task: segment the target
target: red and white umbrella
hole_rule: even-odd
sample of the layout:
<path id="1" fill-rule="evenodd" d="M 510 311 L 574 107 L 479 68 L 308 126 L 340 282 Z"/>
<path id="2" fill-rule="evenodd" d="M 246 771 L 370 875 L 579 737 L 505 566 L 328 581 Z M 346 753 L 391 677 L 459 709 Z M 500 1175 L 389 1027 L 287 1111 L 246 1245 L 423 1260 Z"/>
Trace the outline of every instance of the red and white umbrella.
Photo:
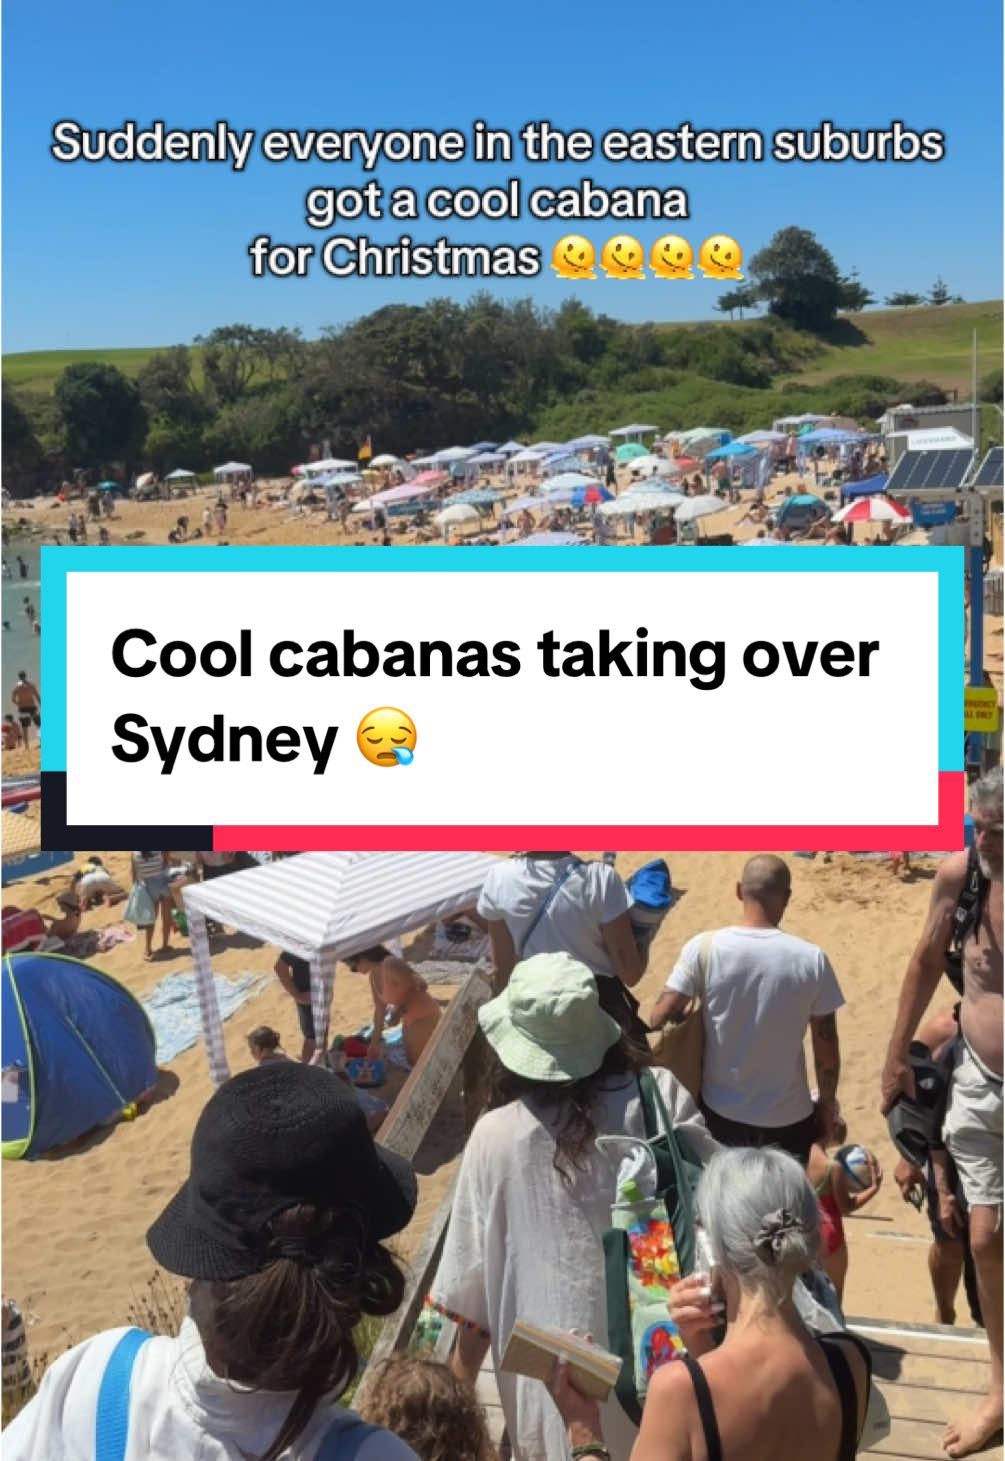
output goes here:
<path id="1" fill-rule="evenodd" d="M 910 512 L 896 503 L 882 496 L 873 496 L 855 500 L 832 515 L 832 521 L 836 523 L 874 522 L 911 523 L 912 519 Z"/>

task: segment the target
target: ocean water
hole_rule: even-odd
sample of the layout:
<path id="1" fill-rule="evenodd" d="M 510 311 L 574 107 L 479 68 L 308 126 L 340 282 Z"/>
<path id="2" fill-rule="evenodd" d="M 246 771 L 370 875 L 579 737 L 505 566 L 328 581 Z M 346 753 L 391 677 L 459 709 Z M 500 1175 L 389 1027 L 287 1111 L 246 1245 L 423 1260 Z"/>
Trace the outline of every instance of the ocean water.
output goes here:
<path id="1" fill-rule="evenodd" d="M 11 575 L 2 579 L 2 618 L 5 626 L 1 637 L 3 702 L 2 714 L 14 712 L 10 696 L 20 670 L 24 670 L 40 689 L 40 639 L 24 613 L 23 600 L 28 596 L 40 616 L 40 550 L 37 542 L 21 540 L 7 545 L 2 553 Z M 27 577 L 21 579 L 17 561 L 19 554 L 27 566 Z"/>

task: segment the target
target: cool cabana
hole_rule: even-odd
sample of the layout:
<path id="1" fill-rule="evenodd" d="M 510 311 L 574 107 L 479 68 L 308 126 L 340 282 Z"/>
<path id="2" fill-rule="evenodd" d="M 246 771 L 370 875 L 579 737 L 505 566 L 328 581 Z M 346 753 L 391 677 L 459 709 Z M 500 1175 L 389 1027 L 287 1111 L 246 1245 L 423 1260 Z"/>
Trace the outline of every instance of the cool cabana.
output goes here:
<path id="1" fill-rule="evenodd" d="M 218 482 L 243 477 L 251 477 L 253 472 L 251 464 L 230 461 L 214 468 L 213 475 Z"/>
<path id="2" fill-rule="evenodd" d="M 657 433 L 660 428 L 656 425 L 641 423 L 632 423 L 626 426 L 610 430 L 610 436 L 620 438 L 626 441 L 640 442 L 644 435 Z"/>
<path id="3" fill-rule="evenodd" d="M 318 1050 L 326 1049 L 336 961 L 437 921 L 454 917 L 475 904 L 486 875 L 498 859 L 483 853 L 447 852 L 424 853 L 332 852 L 306 853 L 183 888 L 183 894 L 211 1077 L 217 1086 L 229 1077 L 222 1021 L 216 994 L 207 931 L 208 919 L 306 959 L 310 965 L 312 1005 Z"/>

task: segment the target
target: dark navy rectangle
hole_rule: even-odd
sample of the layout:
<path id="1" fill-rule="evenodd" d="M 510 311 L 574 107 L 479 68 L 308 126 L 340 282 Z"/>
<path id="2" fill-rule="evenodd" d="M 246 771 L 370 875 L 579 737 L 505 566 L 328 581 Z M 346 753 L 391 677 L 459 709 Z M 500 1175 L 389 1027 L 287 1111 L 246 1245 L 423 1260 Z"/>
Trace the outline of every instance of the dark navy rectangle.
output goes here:
<path id="1" fill-rule="evenodd" d="M 41 771 L 41 842 L 44 850 L 67 847 L 113 851 L 137 849 L 140 840 L 148 842 L 151 847 L 164 849 L 182 847 L 200 850 L 213 848 L 213 826 L 154 826 L 68 825 L 66 818 L 67 787 L 65 771 Z"/>

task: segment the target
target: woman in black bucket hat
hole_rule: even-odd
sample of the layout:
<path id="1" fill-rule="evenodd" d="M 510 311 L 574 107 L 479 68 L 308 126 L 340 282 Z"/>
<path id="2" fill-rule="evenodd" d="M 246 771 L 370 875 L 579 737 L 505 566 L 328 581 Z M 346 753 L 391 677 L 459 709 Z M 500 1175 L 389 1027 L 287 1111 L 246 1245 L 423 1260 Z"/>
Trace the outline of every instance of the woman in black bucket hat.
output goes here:
<path id="1" fill-rule="evenodd" d="M 387 1316 L 401 1304 L 405 1278 L 383 1242 L 408 1224 L 418 1196 L 413 1171 L 406 1161 L 374 1145 L 360 1107 L 327 1070 L 288 1061 L 260 1066 L 225 1083 L 203 1109 L 192 1140 L 190 1177 L 147 1232 L 149 1249 L 164 1268 L 191 1281 L 188 1313 L 177 1338 L 150 1337 L 137 1330 L 111 1330 L 69 1351 L 49 1368 L 38 1394 L 4 1432 L 4 1452 L 13 1461 L 62 1456 L 67 1461 L 165 1461 L 186 1455 L 217 1461 L 415 1461 L 412 1450 L 383 1429 L 367 1426 L 337 1401 L 358 1371 L 353 1331 L 363 1315 Z"/>

